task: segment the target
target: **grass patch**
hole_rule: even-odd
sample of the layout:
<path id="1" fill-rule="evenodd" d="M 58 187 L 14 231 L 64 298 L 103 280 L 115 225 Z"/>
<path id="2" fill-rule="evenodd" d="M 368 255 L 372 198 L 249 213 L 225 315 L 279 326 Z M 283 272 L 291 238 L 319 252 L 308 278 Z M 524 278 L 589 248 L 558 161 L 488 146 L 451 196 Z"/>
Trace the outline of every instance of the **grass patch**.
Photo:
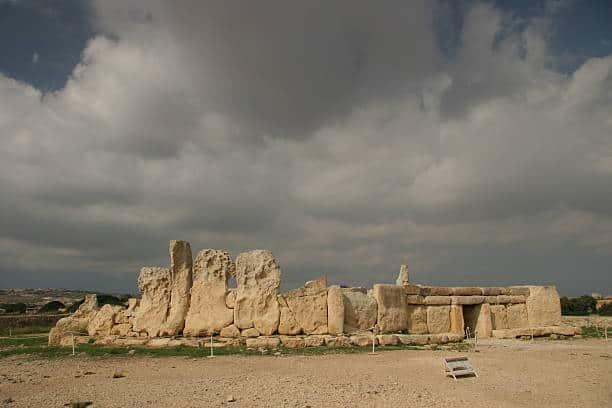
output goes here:
<path id="1" fill-rule="evenodd" d="M 51 328 L 55 326 L 55 323 L 51 323 L 53 324 L 45 325 L 30 326 L 20 327 L 11 327 L 13 328 L 4 327 L 0 328 L 0 336 L 8 336 L 10 335 L 15 336 L 31 334 L 37 334 L 48 333 Z"/>
<path id="2" fill-rule="evenodd" d="M 602 327 L 588 326 L 583 326 L 582 329 L 582 336 L 585 338 L 604 338 L 604 328 Z M 607 329 L 607 333 L 608 337 L 612 338 L 612 327 L 608 327 Z"/>

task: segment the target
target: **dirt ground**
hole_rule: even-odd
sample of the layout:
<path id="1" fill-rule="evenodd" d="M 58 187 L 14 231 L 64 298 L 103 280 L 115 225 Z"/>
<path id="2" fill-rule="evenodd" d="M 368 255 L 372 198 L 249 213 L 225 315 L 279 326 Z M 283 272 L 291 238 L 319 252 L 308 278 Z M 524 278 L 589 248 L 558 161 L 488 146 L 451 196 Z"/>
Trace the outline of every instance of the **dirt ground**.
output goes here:
<path id="1" fill-rule="evenodd" d="M 21 357 L 0 359 L 0 407 L 61 407 L 71 401 L 93 401 L 96 407 L 206 407 L 213 406 L 236 407 L 385 407 L 393 406 L 422 407 L 446 406 L 461 407 L 612 407 L 612 340 L 577 339 L 564 341 L 543 341 L 498 340 L 478 345 L 478 352 L 415 350 L 381 352 L 377 355 L 359 354 L 340 354 L 305 356 L 225 356 L 213 358 L 155 357 L 112 357 L 98 358 L 82 356 L 47 360 L 33 360 Z M 455 380 L 443 374 L 442 357 L 467 354 L 480 377 Z M 121 372 L 125 377 L 113 378 L 114 372 Z"/>

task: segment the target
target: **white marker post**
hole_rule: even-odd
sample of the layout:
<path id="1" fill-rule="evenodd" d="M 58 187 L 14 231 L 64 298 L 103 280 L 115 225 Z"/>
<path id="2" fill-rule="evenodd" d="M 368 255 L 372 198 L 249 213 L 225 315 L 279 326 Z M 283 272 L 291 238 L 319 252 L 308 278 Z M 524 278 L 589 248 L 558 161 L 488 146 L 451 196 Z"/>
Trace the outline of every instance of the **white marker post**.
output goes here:
<path id="1" fill-rule="evenodd" d="M 72 336 L 72 355 L 75 356 L 75 338 L 73 333 Z"/>
<path id="2" fill-rule="evenodd" d="M 211 333 L 210 342 L 210 356 L 209 354 L 208 358 L 214 358 L 213 343 L 213 336 Z"/>
<path id="3" fill-rule="evenodd" d="M 367 354 L 372 355 L 377 355 L 376 351 L 375 353 L 376 334 L 378 333 L 379 329 L 378 325 L 374 325 L 372 328 L 372 352 Z"/>

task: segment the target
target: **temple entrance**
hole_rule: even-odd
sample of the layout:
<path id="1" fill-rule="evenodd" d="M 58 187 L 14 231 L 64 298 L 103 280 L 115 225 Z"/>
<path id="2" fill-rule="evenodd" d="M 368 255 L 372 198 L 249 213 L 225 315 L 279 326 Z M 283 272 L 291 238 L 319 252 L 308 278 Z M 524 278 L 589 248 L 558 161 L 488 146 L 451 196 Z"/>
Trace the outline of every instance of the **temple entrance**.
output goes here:
<path id="1" fill-rule="evenodd" d="M 467 330 L 469 326 L 470 337 L 473 337 L 475 332 L 477 322 L 480 311 L 480 305 L 463 305 L 464 330 Z"/>

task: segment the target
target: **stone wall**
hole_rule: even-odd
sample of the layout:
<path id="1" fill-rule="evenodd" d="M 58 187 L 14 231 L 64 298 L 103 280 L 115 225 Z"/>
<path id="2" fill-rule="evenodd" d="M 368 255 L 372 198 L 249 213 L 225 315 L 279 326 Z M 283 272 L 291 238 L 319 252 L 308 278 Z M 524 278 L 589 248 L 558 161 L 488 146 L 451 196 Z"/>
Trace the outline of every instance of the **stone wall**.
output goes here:
<path id="1" fill-rule="evenodd" d="M 534 286 L 490 287 L 439 287 L 410 284 L 407 266 L 402 265 L 396 284 L 375 284 L 372 289 L 328 286 L 324 277 L 306 283 L 303 287 L 280 294 L 281 267 L 270 251 L 258 250 L 241 253 L 233 260 L 227 251 L 212 249 L 201 250 L 193 261 L 190 244 L 184 241 L 170 241 L 170 268 L 144 267 L 137 279 L 142 298 L 129 300 L 127 307 L 109 306 L 98 307 L 95 296 L 90 296 L 74 315 L 61 319 L 52 331 L 49 340 L 50 345 L 63 344 L 74 335 L 85 334 L 104 344 L 142 344 L 152 347 L 182 344 L 197 345 L 202 342 L 197 338 L 215 336 L 217 344 L 254 346 L 281 344 L 290 347 L 325 345 L 334 346 L 371 344 L 373 339 L 383 345 L 403 343 L 440 343 L 462 340 L 466 334 L 479 337 L 516 337 L 526 335 L 573 334 L 575 329 L 561 326 L 559 295 L 554 287 Z M 235 278 L 236 288 L 228 287 L 229 278 Z"/>

